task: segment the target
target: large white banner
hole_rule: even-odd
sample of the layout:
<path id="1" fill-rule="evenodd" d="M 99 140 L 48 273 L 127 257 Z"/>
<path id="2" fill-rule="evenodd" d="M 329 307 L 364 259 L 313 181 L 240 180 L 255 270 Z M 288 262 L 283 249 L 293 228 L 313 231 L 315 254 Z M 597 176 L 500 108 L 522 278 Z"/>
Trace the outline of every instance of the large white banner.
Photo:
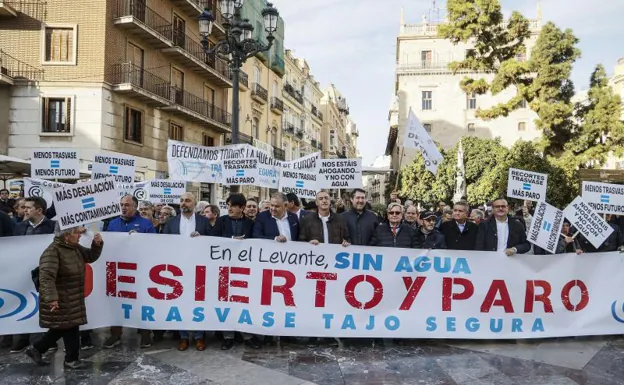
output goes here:
<path id="1" fill-rule="evenodd" d="M 250 240 L 241 241 L 208 237 L 187 238 L 170 235 L 103 233 L 104 249 L 101 259 L 87 268 L 85 287 L 89 329 L 114 325 L 152 330 L 236 330 L 264 335 L 389 338 L 512 339 L 621 334 L 624 327 L 623 296 L 619 287 L 624 280 L 624 255 L 617 253 L 582 255 L 567 254 L 547 257 L 529 255 L 501 258 L 489 252 L 399 249 L 331 245 Z M 39 256 L 52 240 L 51 236 L 0 237 L 0 249 L 4 251 L 0 263 L 0 334 L 38 333 L 37 294 L 30 279 L 30 270 L 37 266 Z"/>
<path id="2" fill-rule="evenodd" d="M 64 186 L 68 186 L 68 184 L 64 183 L 41 179 L 24 177 L 24 197 L 39 197 L 43 198 L 46 202 L 48 208 L 52 206 L 53 198 L 52 191 L 56 188 Z"/>
<path id="3" fill-rule="evenodd" d="M 179 180 L 193 182 L 216 183 L 221 183 L 222 177 L 222 159 L 230 159 L 243 156 L 243 152 L 248 145 L 243 144 L 239 145 L 208 147 L 196 145 L 189 143 L 169 140 L 167 153 L 169 178 L 173 180 Z"/>
<path id="4" fill-rule="evenodd" d="M 519 169 L 511 168 L 509 170 L 507 196 L 513 198 L 535 201 L 538 202 L 546 199 L 548 175 L 546 174 L 523 170 Z"/>
<path id="5" fill-rule="evenodd" d="M 70 149 L 36 149 L 32 151 L 31 160 L 31 177 L 43 179 L 80 179 L 79 165 L 80 167 L 77 151 Z"/>
<path id="6" fill-rule="evenodd" d="M 528 241 L 544 249 L 553 254 L 555 254 L 561 234 L 562 226 L 563 228 L 564 212 L 543 201 L 538 202 L 531 222 L 531 226 L 528 232 Z"/>
<path id="7" fill-rule="evenodd" d="M 319 188 L 317 183 L 319 176 L 318 172 L 321 164 L 320 151 L 301 158 L 288 162 L 282 162 L 282 166 L 280 174 L 279 185 L 279 190 L 285 194 L 292 193 L 296 194 L 299 198 L 314 199 Z"/>
<path id="8" fill-rule="evenodd" d="M 614 230 L 593 208 L 580 197 L 577 197 L 574 201 L 567 206 L 564 211 L 565 216 L 575 228 L 577 228 L 594 247 L 598 248 L 611 234 Z"/>
<path id="9" fill-rule="evenodd" d="M 361 188 L 363 187 L 362 169 L 362 161 L 360 157 L 355 159 L 322 159 L 319 171 L 319 178 L 317 186 L 319 188 L 344 188 L 348 189 Z"/>
<path id="10" fill-rule="evenodd" d="M 596 182 L 583 181 L 582 186 L 582 199 L 586 202 L 595 210 L 600 213 L 606 213 L 611 214 L 624 215 L 624 185 L 620 185 Z"/>
<path id="11" fill-rule="evenodd" d="M 96 154 L 92 166 L 92 179 L 100 179 L 108 177 L 114 177 L 115 182 L 118 183 L 130 184 L 134 182 L 136 166 L 136 161 L 133 156 L 122 154 Z"/>
<path id="12" fill-rule="evenodd" d="M 164 180 L 152 180 L 144 187 L 147 187 L 148 200 L 155 204 L 179 204 L 182 196 L 186 191 L 186 184 L 184 181 Z"/>
<path id="13" fill-rule="evenodd" d="M 121 212 L 119 196 L 113 178 L 107 178 L 71 185 L 62 186 L 52 191 L 54 204 L 57 214 L 56 219 L 60 225 L 61 229 L 63 229 L 95 222 L 120 215 Z"/>
<path id="14" fill-rule="evenodd" d="M 428 133 L 416 116 L 411 108 L 410 109 L 403 144 L 404 148 L 413 148 L 419 150 L 424 160 L 426 169 L 436 175 L 439 164 L 443 161 L 443 157 Z"/>

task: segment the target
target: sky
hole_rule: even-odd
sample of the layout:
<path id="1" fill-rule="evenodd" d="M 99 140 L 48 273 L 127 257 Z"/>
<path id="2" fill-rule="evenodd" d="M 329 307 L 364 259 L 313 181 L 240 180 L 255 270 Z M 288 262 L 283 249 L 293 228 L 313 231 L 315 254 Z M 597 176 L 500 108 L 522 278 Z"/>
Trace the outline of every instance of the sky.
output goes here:
<path id="1" fill-rule="evenodd" d="M 346 98 L 350 108 L 350 115 L 357 125 L 360 134 L 358 145 L 365 166 L 371 164 L 376 157 L 384 154 L 388 130 L 388 111 L 393 97 L 396 39 L 398 35 L 401 9 L 404 9 L 406 23 L 421 23 L 423 14 L 427 14 L 433 0 L 274 0 L 274 4 L 278 9 L 285 22 L 285 47 L 292 50 L 294 56 L 306 59 L 311 68 L 311 72 L 324 88 L 333 82 Z M 588 88 L 589 76 L 597 64 L 602 63 L 611 75 L 618 59 L 624 57 L 624 24 L 620 21 L 624 12 L 624 0 L 542 0 L 543 21 L 553 21 L 559 28 L 571 28 L 579 39 L 582 56 L 575 64 L 573 78 L 577 91 Z M 538 0 L 501 0 L 506 15 L 517 9 L 528 18 L 536 18 Z M 438 1 L 438 6 L 443 9 L 445 1 Z"/>

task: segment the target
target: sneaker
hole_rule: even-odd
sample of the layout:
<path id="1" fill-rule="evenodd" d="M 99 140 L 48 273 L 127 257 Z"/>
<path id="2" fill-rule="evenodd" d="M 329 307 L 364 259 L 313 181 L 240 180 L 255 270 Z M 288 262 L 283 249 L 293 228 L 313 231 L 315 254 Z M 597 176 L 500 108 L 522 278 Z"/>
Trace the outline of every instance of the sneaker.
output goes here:
<path id="1" fill-rule="evenodd" d="M 28 346 L 25 350 L 26 355 L 32 359 L 37 365 L 42 366 L 49 365 L 48 361 L 44 360 L 42 354 L 32 346 Z"/>
<path id="2" fill-rule="evenodd" d="M 81 360 L 75 360 L 77 361 L 68 362 L 64 362 L 64 365 L 63 363 L 64 368 L 72 370 L 77 370 L 86 368 L 86 364 Z"/>
<path id="3" fill-rule="evenodd" d="M 46 354 L 54 353 L 58 351 L 58 344 L 56 344 L 52 347 L 47 350 Z"/>
<path id="4" fill-rule="evenodd" d="M 10 350 L 10 353 L 21 353 L 25 351 L 29 346 L 29 342 L 25 340 L 18 339 L 18 340 L 14 342 Z"/>
<path id="5" fill-rule="evenodd" d="M 94 348 L 94 345 L 89 341 L 85 342 L 83 342 L 82 341 L 80 350 L 89 350 Z"/>
<path id="6" fill-rule="evenodd" d="M 146 349 L 144 348 L 150 348 L 152 345 L 152 340 L 150 335 L 148 334 L 143 334 L 141 335 L 140 348 Z"/>
<path id="7" fill-rule="evenodd" d="M 120 344 L 121 344 L 121 337 L 117 335 L 112 335 L 106 339 L 103 344 L 103 348 L 107 349 L 111 349 Z"/>

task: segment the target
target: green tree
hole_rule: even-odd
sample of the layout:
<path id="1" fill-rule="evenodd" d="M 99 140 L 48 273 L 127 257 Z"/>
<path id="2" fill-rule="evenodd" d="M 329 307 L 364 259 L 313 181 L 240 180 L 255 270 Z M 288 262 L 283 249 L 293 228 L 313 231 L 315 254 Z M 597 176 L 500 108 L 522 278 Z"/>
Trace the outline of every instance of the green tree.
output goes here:
<path id="1" fill-rule="evenodd" d="M 622 100 L 609 85 L 609 80 L 603 66 L 598 64 L 590 79 L 590 87 L 586 101 L 576 104 L 576 116 L 579 122 L 578 130 L 572 138 L 565 146 L 565 162 L 578 168 L 597 167 L 604 165 L 610 152 L 619 157 L 624 154 L 624 124 L 620 119 Z"/>
<path id="2" fill-rule="evenodd" d="M 441 200 L 448 201 L 451 196 L 448 185 L 442 180 L 446 178 L 441 178 L 428 171 L 425 167 L 423 156 L 417 155 L 411 165 L 402 168 L 400 172 L 400 186 L 399 195 L 404 198 L 424 203 L 433 203 Z M 444 157 L 441 166 L 439 164 L 438 175 L 446 173 L 443 169 L 448 169 L 447 163 L 448 157 L 441 151 Z"/>

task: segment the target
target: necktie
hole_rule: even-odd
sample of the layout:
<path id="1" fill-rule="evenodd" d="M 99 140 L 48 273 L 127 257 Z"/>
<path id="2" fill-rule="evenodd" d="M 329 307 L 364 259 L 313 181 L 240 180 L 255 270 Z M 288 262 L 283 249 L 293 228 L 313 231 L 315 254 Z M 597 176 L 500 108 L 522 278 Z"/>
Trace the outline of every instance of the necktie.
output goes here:
<path id="1" fill-rule="evenodd" d="M 397 231 L 397 227 L 393 226 L 391 227 L 393 235 L 396 239 Z"/>

